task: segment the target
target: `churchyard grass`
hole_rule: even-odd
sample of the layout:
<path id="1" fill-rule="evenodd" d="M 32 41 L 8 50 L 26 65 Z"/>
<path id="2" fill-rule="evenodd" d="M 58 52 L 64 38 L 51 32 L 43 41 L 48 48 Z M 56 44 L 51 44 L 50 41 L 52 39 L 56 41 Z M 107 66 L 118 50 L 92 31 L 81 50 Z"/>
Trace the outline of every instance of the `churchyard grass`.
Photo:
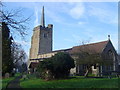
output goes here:
<path id="1" fill-rule="evenodd" d="M 2 79 L 2 88 L 6 88 L 7 84 L 12 80 L 15 78 L 13 77 L 8 77 L 10 78 L 6 78 Z"/>
<path id="2" fill-rule="evenodd" d="M 20 85 L 22 86 L 20 87 L 27 88 L 118 88 L 118 78 L 114 78 L 110 79 L 106 78 L 90 78 L 79 77 L 75 78 L 67 79 L 59 80 L 45 81 L 39 78 L 31 78 L 24 80 L 21 79 Z"/>
<path id="3" fill-rule="evenodd" d="M 18 76 L 20 75 L 20 73 L 16 73 L 14 77 L 4 78 L 2 80 L 2 88 L 6 88 L 7 84 Z"/>

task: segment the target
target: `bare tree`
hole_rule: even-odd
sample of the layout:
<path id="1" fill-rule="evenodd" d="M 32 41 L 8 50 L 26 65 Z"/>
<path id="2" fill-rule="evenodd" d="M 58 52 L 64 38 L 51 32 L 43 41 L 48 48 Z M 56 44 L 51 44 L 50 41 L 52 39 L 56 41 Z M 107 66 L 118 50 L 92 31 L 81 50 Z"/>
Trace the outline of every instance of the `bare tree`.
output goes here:
<path id="1" fill-rule="evenodd" d="M 2 44 L 3 42 L 2 47 L 3 47 L 2 50 L 2 64 L 3 74 L 4 74 L 9 71 L 10 73 L 13 69 L 14 65 L 16 65 L 18 61 L 23 61 L 25 60 L 27 56 L 25 52 L 22 48 L 22 46 L 15 43 L 16 42 L 11 43 L 5 43 L 9 40 L 11 42 L 11 36 L 18 38 L 21 37 L 21 39 L 25 40 L 25 36 L 27 35 L 28 28 L 29 28 L 27 24 L 29 23 L 30 17 L 30 16 L 26 18 L 25 18 L 23 14 L 22 16 L 23 9 L 18 8 L 20 9 L 9 10 L 11 9 L 5 10 L 5 6 L 6 7 L 0 0 L 0 28 L 2 32 Z M 6 29 L 7 31 L 4 30 Z M 8 51 L 9 49 L 9 53 Z M 9 59 L 9 63 L 8 61 Z"/>
<path id="2" fill-rule="evenodd" d="M 14 42 L 12 44 L 12 51 L 11 49 L 12 53 L 12 56 L 14 61 L 13 62 L 14 64 L 18 64 L 16 63 L 20 61 L 24 62 L 26 60 L 27 56 L 21 45 Z"/>
<path id="3" fill-rule="evenodd" d="M 30 16 L 26 18 L 25 18 L 23 14 L 22 16 L 22 13 L 23 9 L 19 8 L 20 9 L 10 10 L 6 10 L 4 9 L 5 5 L 3 5 L 0 1 L 0 7 L 1 5 L 2 9 L 0 9 L 0 18 L 1 22 L 5 22 L 9 28 L 11 33 L 14 33 L 15 36 L 15 33 L 19 33 L 17 35 L 19 34 L 22 38 L 26 37 L 24 36 L 27 35 L 27 31 L 28 27 L 27 25 L 30 19 Z"/>

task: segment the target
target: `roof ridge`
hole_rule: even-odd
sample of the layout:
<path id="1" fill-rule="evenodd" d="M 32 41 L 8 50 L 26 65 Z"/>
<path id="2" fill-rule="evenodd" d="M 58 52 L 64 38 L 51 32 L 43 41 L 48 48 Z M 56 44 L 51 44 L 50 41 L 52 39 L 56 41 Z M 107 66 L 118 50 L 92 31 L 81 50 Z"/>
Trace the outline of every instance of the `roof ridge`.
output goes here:
<path id="1" fill-rule="evenodd" d="M 79 49 L 87 51 L 92 50 L 98 53 L 101 53 L 103 49 L 107 44 L 109 41 L 110 40 L 105 40 L 107 41 L 104 41 L 93 43 L 82 45 L 77 46 L 73 47 L 73 51 L 77 51 Z M 84 47 L 86 48 L 83 48 Z"/>
<path id="2" fill-rule="evenodd" d="M 85 45 L 92 45 L 101 43 L 106 42 L 108 42 L 108 40 L 104 41 L 102 41 L 94 43 L 84 44 Z M 80 45 L 76 46 L 72 46 L 75 47 L 77 47 L 82 46 L 84 45 Z"/>

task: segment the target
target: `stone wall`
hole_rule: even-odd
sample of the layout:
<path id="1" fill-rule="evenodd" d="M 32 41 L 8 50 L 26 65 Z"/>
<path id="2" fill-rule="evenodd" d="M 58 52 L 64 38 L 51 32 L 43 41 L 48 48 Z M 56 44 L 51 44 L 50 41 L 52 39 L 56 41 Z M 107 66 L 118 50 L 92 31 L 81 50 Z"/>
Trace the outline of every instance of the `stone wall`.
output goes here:
<path id="1" fill-rule="evenodd" d="M 53 25 L 51 24 L 49 24 L 48 27 L 44 27 L 40 26 L 35 27 L 33 31 L 33 35 L 31 39 L 31 43 L 30 54 L 29 59 L 34 59 L 38 58 L 38 55 L 41 54 L 52 52 L 52 31 Z"/>
<path id="2" fill-rule="evenodd" d="M 105 47 L 102 53 L 102 55 L 106 55 L 107 56 L 109 52 L 110 51 L 111 51 L 113 55 L 112 54 L 113 58 L 113 65 L 111 69 L 111 70 L 116 71 L 118 70 L 118 64 L 117 53 L 110 40 L 109 41 Z M 107 68 L 103 68 L 103 71 L 107 71 L 105 69 Z M 108 57 L 109 57 L 109 56 L 108 55 Z M 108 60 L 108 62 L 109 62 L 109 61 Z"/>
<path id="3" fill-rule="evenodd" d="M 48 27 L 45 28 L 43 27 L 40 28 L 40 35 L 39 48 L 39 54 L 42 54 L 52 52 L 52 25 L 50 26 L 49 24 Z"/>
<path id="4" fill-rule="evenodd" d="M 47 53 L 38 55 L 37 59 L 38 58 L 49 58 L 55 55 L 57 52 L 50 52 L 52 53 Z"/>
<path id="5" fill-rule="evenodd" d="M 31 43 L 30 54 L 29 59 L 33 59 L 37 58 L 38 53 L 39 49 L 39 45 L 40 37 L 39 38 L 40 34 L 40 26 L 36 26 L 38 27 L 35 27 L 33 31 L 33 35 L 31 39 Z"/>

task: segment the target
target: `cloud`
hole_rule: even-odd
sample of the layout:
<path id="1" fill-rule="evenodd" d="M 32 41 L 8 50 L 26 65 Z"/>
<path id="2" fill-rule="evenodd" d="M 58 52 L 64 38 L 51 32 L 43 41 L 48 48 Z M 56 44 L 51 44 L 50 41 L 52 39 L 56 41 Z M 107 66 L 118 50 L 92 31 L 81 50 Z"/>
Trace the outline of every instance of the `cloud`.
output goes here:
<path id="1" fill-rule="evenodd" d="M 73 17 L 71 18 L 77 19 L 81 18 L 83 15 L 85 11 L 85 9 L 83 3 L 78 3 L 70 10 L 69 14 Z"/>
<path id="2" fill-rule="evenodd" d="M 84 22 L 80 21 L 77 23 L 80 25 L 86 24 L 88 22 Z"/>
<path id="3" fill-rule="evenodd" d="M 64 22 L 64 18 L 63 18 L 59 15 L 58 11 L 54 11 L 54 12 L 51 11 L 47 8 L 45 9 L 46 13 L 47 17 L 48 17 L 55 22 L 60 23 Z"/>
<path id="4" fill-rule="evenodd" d="M 39 12 L 37 7 L 35 5 L 34 13 L 35 17 L 34 26 L 37 26 L 39 24 L 38 19 L 38 14 Z"/>
<path id="5" fill-rule="evenodd" d="M 105 5 L 100 3 L 101 4 L 94 5 L 92 5 L 88 8 L 90 8 L 88 12 L 89 14 L 89 16 L 94 16 L 95 17 L 100 21 L 104 23 L 111 24 L 116 24 L 117 26 L 118 22 L 118 15 L 117 17 L 118 13 L 117 15 L 117 9 L 116 11 L 112 11 L 112 8 L 107 7 L 107 4 L 105 8 Z M 98 5 L 98 6 L 97 7 L 97 5 Z M 100 6 L 101 5 L 101 8 Z"/>

